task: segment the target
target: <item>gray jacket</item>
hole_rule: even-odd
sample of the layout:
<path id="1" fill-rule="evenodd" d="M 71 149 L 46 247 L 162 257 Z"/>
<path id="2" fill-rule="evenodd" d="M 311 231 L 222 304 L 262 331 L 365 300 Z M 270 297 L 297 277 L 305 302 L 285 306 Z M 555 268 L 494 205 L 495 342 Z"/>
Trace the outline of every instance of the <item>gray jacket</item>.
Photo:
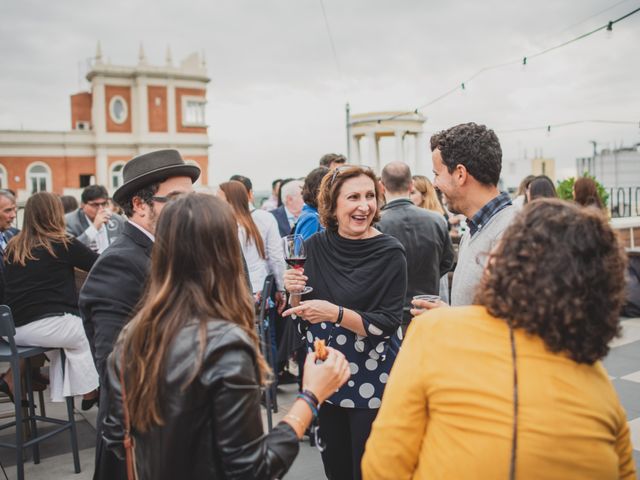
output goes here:
<path id="1" fill-rule="evenodd" d="M 87 234 L 87 230 L 91 225 L 91 223 L 81 208 L 76 210 L 65 215 L 66 229 L 67 233 L 75 237 L 82 243 L 95 250 L 96 248 L 95 241 L 92 241 Z M 126 221 L 124 217 L 116 214 L 113 214 L 106 226 L 109 245 L 122 233 Z"/>
<path id="2" fill-rule="evenodd" d="M 377 225 L 378 230 L 384 233 L 395 237 L 405 248 L 407 264 L 408 282 L 404 305 L 403 322 L 407 323 L 411 318 L 409 312 L 412 297 L 421 294 L 428 294 L 439 295 L 440 278 L 452 268 L 454 259 L 454 253 L 445 218 L 437 213 L 415 206 L 410 199 L 398 199 L 390 202 L 382 208 L 381 219 Z"/>

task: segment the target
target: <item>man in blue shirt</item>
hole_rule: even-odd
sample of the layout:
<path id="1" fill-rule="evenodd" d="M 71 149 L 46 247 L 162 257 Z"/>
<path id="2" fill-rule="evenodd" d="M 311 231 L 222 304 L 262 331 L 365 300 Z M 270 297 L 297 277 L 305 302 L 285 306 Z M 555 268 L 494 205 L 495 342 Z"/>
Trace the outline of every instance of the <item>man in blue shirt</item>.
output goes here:
<path id="1" fill-rule="evenodd" d="M 296 224 L 295 233 L 302 235 L 305 240 L 317 232 L 324 230 L 324 228 L 320 223 L 319 216 L 317 208 L 318 204 L 317 198 L 320 184 L 325 175 L 330 171 L 327 167 L 318 167 L 310 172 L 305 179 L 302 191 L 302 197 L 305 203 L 302 209 L 302 212 Z"/>

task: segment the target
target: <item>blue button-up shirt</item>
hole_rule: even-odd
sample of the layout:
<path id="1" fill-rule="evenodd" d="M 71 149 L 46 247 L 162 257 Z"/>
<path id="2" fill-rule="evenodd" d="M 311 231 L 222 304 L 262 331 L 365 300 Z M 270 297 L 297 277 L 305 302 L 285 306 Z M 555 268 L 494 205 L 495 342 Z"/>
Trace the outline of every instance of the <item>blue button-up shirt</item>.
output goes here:
<path id="1" fill-rule="evenodd" d="M 467 219 L 466 221 L 469 228 L 471 238 L 477 232 L 497 213 L 508 206 L 512 204 L 510 195 L 506 192 L 503 192 L 483 206 L 471 219 Z"/>

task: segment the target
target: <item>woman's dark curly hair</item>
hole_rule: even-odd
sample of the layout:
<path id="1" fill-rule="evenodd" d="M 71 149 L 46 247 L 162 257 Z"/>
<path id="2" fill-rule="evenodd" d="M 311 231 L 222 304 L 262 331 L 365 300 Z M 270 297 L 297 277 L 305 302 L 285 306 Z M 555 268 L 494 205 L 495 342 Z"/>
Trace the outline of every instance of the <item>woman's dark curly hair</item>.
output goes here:
<path id="1" fill-rule="evenodd" d="M 502 152 L 498 138 L 493 130 L 489 129 L 485 126 L 471 122 L 458 125 L 432 135 L 430 142 L 431 150 L 439 149 L 443 162 L 447 167 L 449 173 L 453 173 L 457 165 L 463 165 L 471 176 L 483 184 L 497 186 L 501 171 Z"/>
<path id="2" fill-rule="evenodd" d="M 323 178 L 330 170 L 326 167 L 317 167 L 306 176 L 302 190 L 302 196 L 305 203 L 310 206 L 317 209 L 318 205 L 318 193 L 321 182 Z"/>
<path id="3" fill-rule="evenodd" d="M 364 167 L 347 165 L 333 170 L 325 175 L 321 182 L 318 194 L 318 208 L 321 224 L 327 229 L 334 232 L 338 232 L 338 223 L 336 213 L 337 200 L 341 190 L 342 186 L 347 179 L 363 176 L 370 178 L 374 184 L 377 207 L 376 211 L 372 220 L 373 225 L 380 219 L 380 208 L 382 204 L 382 195 L 378 180 L 372 170 Z"/>
<path id="4" fill-rule="evenodd" d="M 540 337 L 552 353 L 564 353 L 578 363 L 592 364 L 607 355 L 609 342 L 619 334 L 619 314 L 624 298 L 625 255 L 616 235 L 601 212 L 594 209 L 585 209 L 571 203 L 556 199 L 539 199 L 528 204 L 505 232 L 496 250 L 491 253 L 486 272 L 474 302 L 483 305 L 493 316 L 504 319 L 509 325 Z"/>

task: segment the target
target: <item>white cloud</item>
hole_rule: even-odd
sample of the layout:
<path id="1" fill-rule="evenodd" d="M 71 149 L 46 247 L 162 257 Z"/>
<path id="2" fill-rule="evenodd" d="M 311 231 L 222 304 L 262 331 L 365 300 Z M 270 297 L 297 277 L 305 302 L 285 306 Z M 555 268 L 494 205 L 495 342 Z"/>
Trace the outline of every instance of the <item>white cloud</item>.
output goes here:
<path id="1" fill-rule="evenodd" d="M 101 41 L 104 56 L 119 64 L 134 64 L 142 41 L 150 64 L 163 64 L 167 45 L 171 45 L 175 63 L 192 51 L 205 51 L 211 80 L 208 107 L 214 176 L 221 181 L 238 172 L 251 175 L 257 188 L 267 188 L 272 177 L 303 175 L 316 166 L 319 156 L 330 151 L 345 151 L 344 104 L 349 100 L 353 112 L 416 108 L 462 81 L 482 67 L 528 55 L 589 30 L 634 9 L 630 1 L 562 32 L 566 28 L 615 3 L 590 0 L 578 3 L 567 0 L 531 2 L 505 0 L 437 2 L 414 0 L 324 1 L 341 68 L 337 71 L 318 0 L 230 0 L 178 2 L 167 1 L 59 2 L 25 1 L 4 5 L 0 45 L 0 128 L 67 129 L 69 124 L 69 95 L 88 86 L 82 77 L 86 60 L 94 54 L 97 40 Z M 640 14 L 616 24 L 610 40 L 602 33 L 529 61 L 525 71 L 518 65 L 489 72 L 472 81 L 466 94 L 459 92 L 425 109 L 428 133 L 465 121 L 483 122 L 498 130 L 586 119 L 640 119 L 637 51 Z M 584 124 L 546 132 L 500 134 L 505 159 L 518 165 L 514 177 L 528 174 L 528 160 L 536 149 L 557 160 L 558 171 L 572 168 L 577 157 L 591 154 L 590 139 L 609 146 L 623 141 L 629 144 L 640 141 L 639 127 Z"/>

